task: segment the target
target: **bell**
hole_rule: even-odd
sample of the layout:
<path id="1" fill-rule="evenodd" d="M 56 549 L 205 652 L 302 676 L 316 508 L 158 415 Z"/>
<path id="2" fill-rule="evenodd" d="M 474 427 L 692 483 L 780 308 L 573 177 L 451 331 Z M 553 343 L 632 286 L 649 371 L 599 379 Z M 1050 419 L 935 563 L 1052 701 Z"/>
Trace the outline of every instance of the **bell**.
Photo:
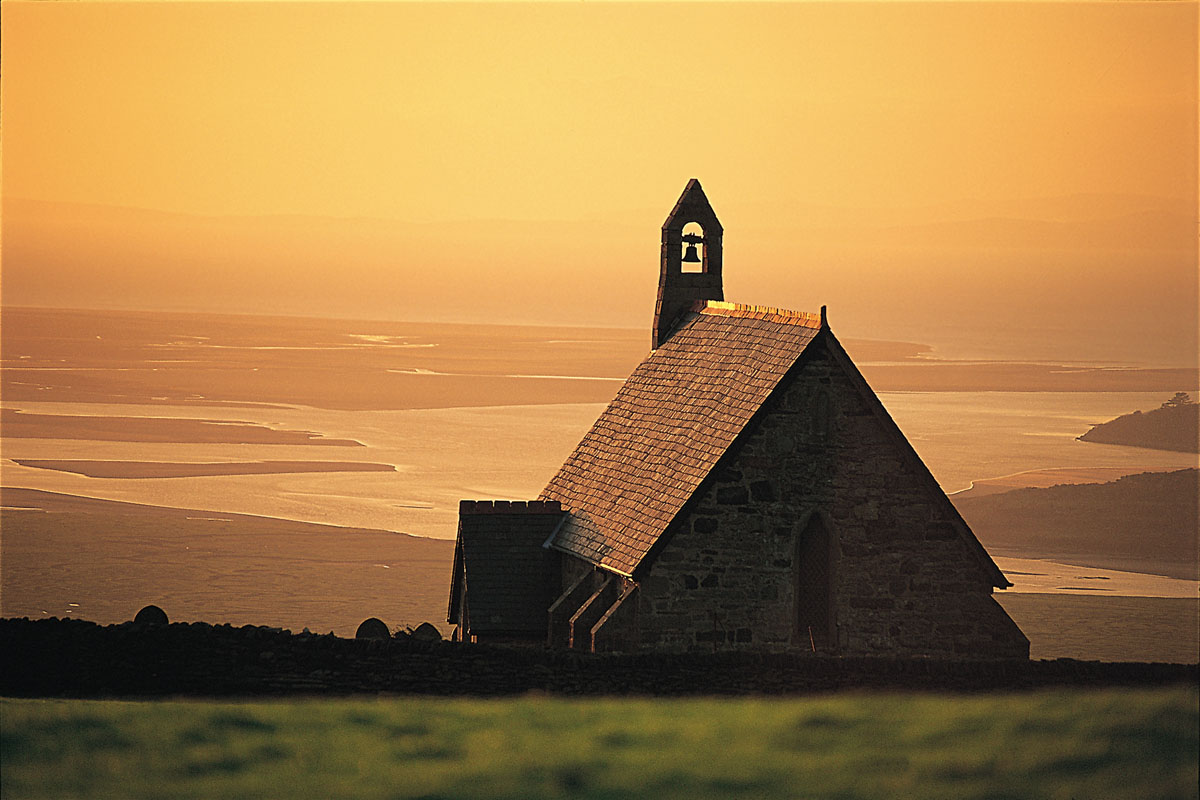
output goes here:
<path id="1" fill-rule="evenodd" d="M 700 263 L 701 260 L 697 253 L 697 248 L 695 244 L 688 244 L 684 255 L 682 259 L 683 262 L 692 263 Z"/>

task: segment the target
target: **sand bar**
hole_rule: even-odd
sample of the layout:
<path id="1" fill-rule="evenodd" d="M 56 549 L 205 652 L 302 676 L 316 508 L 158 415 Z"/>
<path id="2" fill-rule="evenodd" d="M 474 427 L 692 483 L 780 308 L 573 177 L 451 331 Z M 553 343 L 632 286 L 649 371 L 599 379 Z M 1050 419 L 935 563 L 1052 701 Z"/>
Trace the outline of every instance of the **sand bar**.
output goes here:
<path id="1" fill-rule="evenodd" d="M 150 602 L 164 608 L 172 619 L 266 625 L 352 636 L 359 622 L 374 615 L 391 625 L 414 625 L 427 620 L 443 628 L 454 544 L 386 531 L 312 524 L 245 515 L 97 500 L 23 489 L 2 489 L 2 506 L 43 509 L 43 514 L 1 510 L 3 565 L 0 613 L 4 616 L 71 616 L 109 624 L 127 620 Z"/>
<path id="2" fill-rule="evenodd" d="M 1001 594 L 1052 594 L 1196 599 L 1200 592 L 1200 581 L 1135 572 L 1064 563 L 1043 559 L 992 556 L 995 562 L 1014 585 Z"/>
<path id="3" fill-rule="evenodd" d="M 97 478 L 140 479 L 243 475 L 335 472 L 395 472 L 395 465 L 363 462 L 290 461 L 221 462 L 215 463 L 145 462 L 94 460 L 52 460 L 14 459 L 14 462 L 22 466 L 66 472 Z"/>
<path id="4" fill-rule="evenodd" d="M 381 410 L 609 402 L 622 381 L 649 352 L 645 330 L 355 321 L 6 308 L 2 380 L 5 401 L 186 405 L 249 403 L 349 410 Z M 936 360 L 926 346 L 913 343 L 854 341 L 849 344 L 870 384 L 878 391 L 1172 392 L 1197 388 L 1200 378 L 1195 367 L 1147 368 L 1041 362 Z M 569 380 L 580 375 L 609 380 Z"/>
<path id="5" fill-rule="evenodd" d="M 295 430 L 279 430 L 246 421 L 129 416 L 103 416 L 63 414 L 41 414 L 13 408 L 1 408 L 0 424 L 5 439 L 27 438 L 135 442 L 354 446 L 361 447 L 363 443 L 350 439 L 326 438 L 319 433 Z"/>
<path id="6" fill-rule="evenodd" d="M 319 431 L 327 436 L 362 441 L 366 448 L 340 451 L 321 449 L 317 458 L 396 465 L 396 471 L 283 473 L 147 480 L 90 478 L 78 474 L 22 466 L 16 460 L 49 460 L 201 463 L 315 460 L 313 446 L 93 442 L 77 440 L 4 439 L 0 481 L 5 486 L 160 506 L 198 508 L 329 524 L 400 531 L 438 538 L 454 538 L 460 498 L 534 498 L 603 409 L 601 405 L 546 405 L 540 406 L 376 412 L 324 411 L 306 408 L 261 410 L 246 418 L 273 427 Z M 126 406 L 129 415 L 238 418 L 242 411 L 171 407 L 165 412 L 150 406 Z M 121 405 L 80 406 L 80 410 L 94 416 L 121 414 Z M 65 404 L 42 403 L 30 410 L 60 414 Z"/>
<path id="7" fill-rule="evenodd" d="M 465 407 L 559 403 L 606 403 L 612 399 L 625 375 L 598 375 L 579 364 L 559 373 L 538 372 L 539 377 L 512 377 L 528 374 L 529 363 L 511 357 L 497 359 L 496 372 L 408 372 L 424 367 L 397 359 L 375 366 L 343 365 L 295 365 L 231 366 L 220 371 L 183 364 L 170 370 L 170 376 L 151 374 L 139 383 L 118 368 L 78 372 L 52 372 L 13 365 L 3 370 L 3 394 L 11 402 L 36 401 L 195 405 L 250 402 L 275 405 L 305 405 L 323 409 L 374 410 Z M 864 366 L 863 373 L 877 392 L 1170 392 L 1182 387 L 1194 387 L 1198 380 L 1195 369 L 1070 370 L 1052 365 L 1004 364 L 970 365 L 913 363 L 894 366 Z M 569 377 L 588 374 L 615 380 L 562 380 Z"/>

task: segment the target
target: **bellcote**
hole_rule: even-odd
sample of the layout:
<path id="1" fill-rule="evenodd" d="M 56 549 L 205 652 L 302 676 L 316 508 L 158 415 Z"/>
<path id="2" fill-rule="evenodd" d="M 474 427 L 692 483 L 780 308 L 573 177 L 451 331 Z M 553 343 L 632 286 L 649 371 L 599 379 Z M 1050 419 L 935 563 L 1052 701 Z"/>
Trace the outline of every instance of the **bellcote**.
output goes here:
<path id="1" fill-rule="evenodd" d="M 652 348 L 657 349 L 669 338 L 680 318 L 696 301 L 723 300 L 722 271 L 722 245 L 723 229 L 698 180 L 693 178 L 688 183 L 662 227 L 659 282 L 652 334 Z"/>

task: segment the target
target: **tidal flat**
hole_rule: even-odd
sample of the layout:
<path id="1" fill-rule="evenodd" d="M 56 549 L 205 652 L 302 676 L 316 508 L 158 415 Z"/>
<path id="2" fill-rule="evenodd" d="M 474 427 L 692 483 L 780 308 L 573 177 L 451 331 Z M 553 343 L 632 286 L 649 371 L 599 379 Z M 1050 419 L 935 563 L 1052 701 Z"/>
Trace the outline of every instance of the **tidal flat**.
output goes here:
<path id="1" fill-rule="evenodd" d="M 427 621 L 443 626 L 459 499 L 535 498 L 649 346 L 644 331 L 5 308 L 4 314 L 2 459 L 0 465 L 3 572 L 0 611 L 5 616 L 72 616 L 109 624 L 124 621 L 149 602 L 164 606 L 173 619 L 260 624 L 349 635 L 369 615 L 399 626 Z M 1192 454 L 1088 444 L 1075 439 L 1097 422 L 1163 402 L 1163 367 L 1154 360 L 1112 368 L 1095 361 L 958 358 L 942 359 L 930 345 L 852 339 L 846 343 L 887 408 L 942 487 L 958 501 L 1062 483 L 1100 483 L 1133 473 L 1195 467 Z M 994 554 L 1013 561 L 1013 588 L 997 596 L 1004 604 L 1014 597 L 1034 634 L 1034 655 L 1144 660 L 1164 652 L 1132 631 L 1153 630 L 1177 646 L 1168 657 L 1195 660 L 1195 580 L 1164 586 L 1136 575 L 1162 570 L 1130 560 L 1066 559 L 1053 531 L 992 543 L 984 524 L 977 533 Z M 1072 617 L 1096 645 L 1083 651 L 1064 627 L 1059 648 L 1054 625 L 1065 626 L 1054 595 L 1144 598 L 1136 609 Z M 1069 564 L 1114 571 L 1109 580 L 1077 579 Z M 1171 367 L 1171 389 L 1187 389 L 1195 369 Z M 1069 391 L 1045 391 L 1049 374 L 1068 375 Z M 1190 612 L 1166 601 L 1190 595 Z"/>

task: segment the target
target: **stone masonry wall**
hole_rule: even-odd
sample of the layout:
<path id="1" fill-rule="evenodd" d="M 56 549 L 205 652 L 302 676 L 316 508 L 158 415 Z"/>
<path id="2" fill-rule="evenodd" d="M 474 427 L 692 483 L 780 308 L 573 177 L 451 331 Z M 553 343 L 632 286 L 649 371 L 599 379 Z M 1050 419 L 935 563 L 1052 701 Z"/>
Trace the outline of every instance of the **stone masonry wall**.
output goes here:
<path id="1" fill-rule="evenodd" d="M 757 422 L 667 533 L 670 539 L 640 583 L 636 633 L 643 648 L 672 651 L 740 649 L 813 649 L 807 631 L 796 624 L 797 541 L 807 520 L 817 513 L 831 536 L 832 598 L 836 623 L 833 646 L 816 648 L 841 654 L 989 658 L 1028 657 L 1028 642 L 991 596 L 990 577 L 957 526 L 948 500 L 934 491 L 831 354 L 818 343 L 795 380 L 774 396 Z"/>
<path id="2" fill-rule="evenodd" d="M 185 622 L 152 627 L 133 624 L 102 626 L 79 620 L 0 619 L 0 695 L 54 697 L 236 697 L 407 694 L 494 696 L 534 692 L 567 695 L 771 695 L 852 690 L 1007 690 L 1057 686 L 1196 685 L 1197 665 L 1101 663 L 1067 659 L 1052 661 L 981 661 L 856 657 L 801 657 L 794 653 L 723 652 L 714 654 L 660 654 L 593 655 L 565 650 L 420 641 L 405 637 L 389 640 L 356 640 L 259 628 Z"/>

